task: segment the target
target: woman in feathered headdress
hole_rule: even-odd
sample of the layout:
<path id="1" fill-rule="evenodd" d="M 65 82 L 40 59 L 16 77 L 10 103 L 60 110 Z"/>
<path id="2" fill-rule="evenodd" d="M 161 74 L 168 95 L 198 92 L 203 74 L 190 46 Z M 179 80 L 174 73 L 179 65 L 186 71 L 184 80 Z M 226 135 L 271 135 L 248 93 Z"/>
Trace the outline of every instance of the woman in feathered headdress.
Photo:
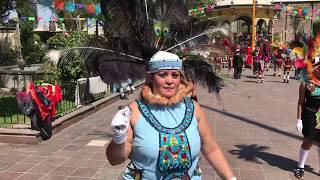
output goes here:
<path id="1" fill-rule="evenodd" d="M 160 51 L 153 56 L 148 64 L 147 75 L 146 82 L 142 89 L 140 98 L 132 103 L 127 107 L 119 111 L 114 117 L 111 124 L 114 134 L 111 142 L 107 148 L 107 156 L 109 161 L 112 165 L 116 165 L 126 161 L 129 157 L 130 161 L 122 178 L 127 180 L 140 179 L 201 179 L 201 171 L 199 167 L 200 150 L 209 162 L 223 179 L 232 180 L 236 180 L 222 152 L 212 134 L 205 115 L 197 102 L 187 96 L 193 91 L 193 84 L 188 82 L 183 66 L 183 63 L 176 54 Z"/>

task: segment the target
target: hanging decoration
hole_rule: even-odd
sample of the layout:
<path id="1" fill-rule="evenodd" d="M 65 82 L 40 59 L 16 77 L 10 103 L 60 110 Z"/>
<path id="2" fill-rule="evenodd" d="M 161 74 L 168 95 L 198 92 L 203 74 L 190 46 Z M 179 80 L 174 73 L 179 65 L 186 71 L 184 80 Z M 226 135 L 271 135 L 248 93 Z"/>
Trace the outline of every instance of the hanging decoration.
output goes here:
<path id="1" fill-rule="evenodd" d="M 75 11 L 77 10 L 81 10 L 85 11 L 89 14 L 93 14 L 97 15 L 101 14 L 101 8 L 100 4 L 87 3 L 87 4 L 82 3 L 66 2 L 63 0 L 55 0 L 54 3 L 54 5 L 55 9 L 60 10 L 64 10 L 70 13 Z"/>
<path id="2" fill-rule="evenodd" d="M 26 16 L 21 16 L 19 20 L 22 21 L 51 21 L 56 22 L 60 21 L 61 22 L 67 20 L 71 20 L 69 19 L 84 21 L 86 20 L 95 21 L 98 19 L 96 18 L 62 18 L 54 16 L 50 17 L 40 17 L 28 16 L 30 17 Z"/>
<path id="3" fill-rule="evenodd" d="M 74 11 L 75 11 L 75 7 L 76 7 L 74 3 L 70 2 L 67 2 L 65 6 L 65 10 L 70 13 Z"/>
<path id="4" fill-rule="evenodd" d="M 320 19 L 320 9 L 306 7 L 302 7 L 298 5 L 297 6 L 289 5 L 285 5 L 281 3 L 276 3 L 278 4 L 275 4 L 274 8 L 278 14 L 281 14 L 289 16 L 298 16 L 305 19 L 306 20 L 312 19 L 316 19 L 316 20 Z"/>
<path id="5" fill-rule="evenodd" d="M 215 6 L 216 5 L 211 4 L 209 4 L 207 5 L 195 7 L 191 9 L 188 10 L 188 15 L 191 16 L 207 16 L 205 15 L 213 11 Z"/>
<path id="6" fill-rule="evenodd" d="M 55 8 L 59 10 L 63 10 L 64 8 L 64 0 L 55 0 L 54 5 Z"/>
<path id="7" fill-rule="evenodd" d="M 86 7 L 87 12 L 90 14 L 96 13 L 95 12 L 95 6 L 92 4 L 87 4 Z"/>

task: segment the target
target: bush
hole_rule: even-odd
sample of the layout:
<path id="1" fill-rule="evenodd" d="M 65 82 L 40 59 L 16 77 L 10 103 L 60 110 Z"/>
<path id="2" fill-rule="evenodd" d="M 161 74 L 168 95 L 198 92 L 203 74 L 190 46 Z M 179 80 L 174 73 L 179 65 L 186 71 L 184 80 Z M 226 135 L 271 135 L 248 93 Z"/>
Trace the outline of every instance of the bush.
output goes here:
<path id="1" fill-rule="evenodd" d="M 47 44 L 49 48 L 62 49 L 60 48 L 72 47 L 83 46 L 87 45 L 91 38 L 92 37 L 85 32 L 77 31 L 74 32 L 69 32 L 56 34 L 55 36 L 51 37 L 48 39 L 46 44 Z"/>
<path id="2" fill-rule="evenodd" d="M 32 45 L 31 50 L 26 57 L 26 60 L 27 64 L 33 64 L 42 63 L 44 62 L 45 50 L 45 45 L 41 40 L 39 36 L 40 35 L 34 34 L 34 37 L 29 40 L 31 40 L 34 42 L 30 42 L 28 43 Z"/>
<path id="3" fill-rule="evenodd" d="M 280 33 L 279 32 L 275 32 L 277 33 L 274 33 L 274 42 L 280 42 L 281 41 L 280 37 Z"/>
<path id="4" fill-rule="evenodd" d="M 74 54 L 67 60 L 62 63 L 59 63 L 57 67 L 49 72 L 50 75 L 45 76 L 45 80 L 50 83 L 54 83 L 55 80 L 57 80 L 63 88 L 65 90 L 64 95 L 72 100 L 74 94 L 76 82 L 79 78 L 87 77 L 88 74 L 84 65 L 84 60 L 80 58 L 80 53 L 74 50 Z M 51 48 L 64 49 L 70 47 L 83 47 L 87 45 L 92 40 L 93 36 L 89 35 L 85 32 L 75 31 L 77 32 L 64 33 L 60 33 L 48 39 L 47 46 Z"/>
<path id="5" fill-rule="evenodd" d="M 0 65 L 11 65 L 16 64 L 18 55 L 16 50 L 12 49 L 13 48 L 8 48 L 8 51 L 5 52 L 0 54 L 0 60 L 1 58 Z"/>

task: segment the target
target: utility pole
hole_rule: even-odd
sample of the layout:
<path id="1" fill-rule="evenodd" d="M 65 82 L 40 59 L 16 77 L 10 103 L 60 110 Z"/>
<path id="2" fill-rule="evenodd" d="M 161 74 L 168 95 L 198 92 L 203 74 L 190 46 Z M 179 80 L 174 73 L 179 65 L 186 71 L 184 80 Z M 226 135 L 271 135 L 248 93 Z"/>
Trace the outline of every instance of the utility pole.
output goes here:
<path id="1" fill-rule="evenodd" d="M 251 35 L 252 41 L 251 48 L 252 52 L 253 52 L 255 48 L 255 44 L 256 28 L 256 23 L 255 25 L 256 17 L 256 0 L 253 0 L 252 16 L 252 37 Z M 252 63 L 251 67 L 253 68 L 254 62 L 253 64 L 253 60 L 252 59 Z"/>

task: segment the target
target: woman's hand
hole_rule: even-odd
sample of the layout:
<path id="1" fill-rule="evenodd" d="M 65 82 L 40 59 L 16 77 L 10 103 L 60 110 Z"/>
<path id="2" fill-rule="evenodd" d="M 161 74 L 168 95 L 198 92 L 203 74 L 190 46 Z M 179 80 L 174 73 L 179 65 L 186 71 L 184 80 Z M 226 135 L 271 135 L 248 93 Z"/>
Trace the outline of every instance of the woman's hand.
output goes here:
<path id="1" fill-rule="evenodd" d="M 114 133 L 112 139 L 116 144 L 122 144 L 127 140 L 129 124 L 130 124 L 130 119 L 131 111 L 129 107 L 127 105 L 125 108 L 118 111 L 113 118 L 111 123 L 111 127 Z"/>

